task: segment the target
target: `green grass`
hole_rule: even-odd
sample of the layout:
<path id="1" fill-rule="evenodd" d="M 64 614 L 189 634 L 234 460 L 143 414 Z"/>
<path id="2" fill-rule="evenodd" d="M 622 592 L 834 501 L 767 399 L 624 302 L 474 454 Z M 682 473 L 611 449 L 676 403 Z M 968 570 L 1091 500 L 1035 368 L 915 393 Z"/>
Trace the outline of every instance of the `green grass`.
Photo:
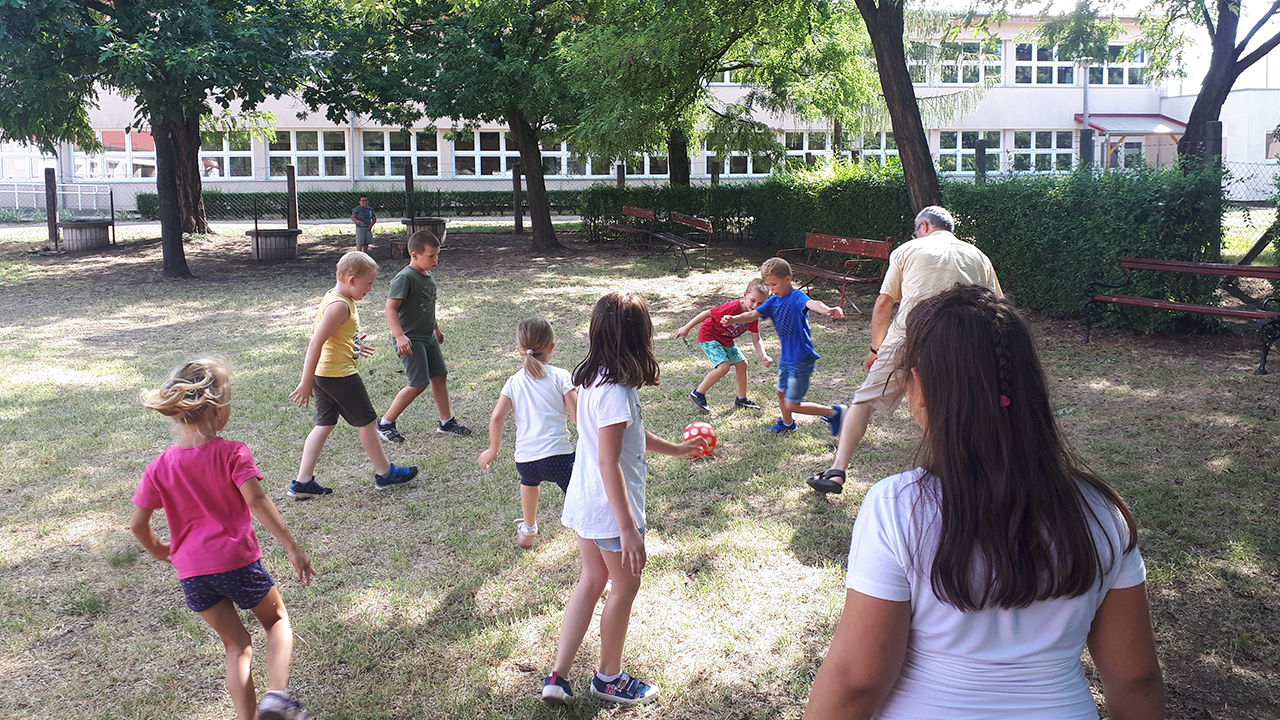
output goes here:
<path id="1" fill-rule="evenodd" d="M 523 239 L 453 227 L 437 273 L 453 410 L 477 434 L 461 439 L 434 434 L 435 409 L 425 394 L 399 420 L 409 442 L 387 450 L 393 462 L 418 464 L 423 476 L 399 492 L 377 492 L 353 429 L 340 425 L 321 457 L 318 475 L 336 494 L 303 504 L 285 498 L 311 416 L 290 404 L 316 300 L 332 283 L 332 264 L 350 242 L 349 227 L 308 228 L 296 262 L 257 265 L 247 261 L 243 237 L 214 225 L 222 235 L 190 239 L 187 249 L 195 280 L 160 278 L 159 249 L 144 226 L 121 226 L 122 244 L 97 254 L 46 257 L 26 253 L 43 229 L 6 231 L 0 241 L 0 546 L 0 717 L 185 718 L 228 717 L 221 644 L 186 607 L 171 569 L 140 552 L 127 529 L 130 499 L 142 470 L 171 440 L 167 420 L 139 408 L 139 395 L 182 361 L 201 354 L 225 357 L 234 369 L 233 415 L 224 436 L 248 443 L 284 518 L 324 574 L 308 589 L 291 579 L 281 547 L 259 527 L 265 563 L 280 583 L 297 633 L 291 687 L 320 718 L 589 717 L 611 712 L 589 699 L 563 712 L 544 708 L 535 694 L 552 661 L 562 609 L 579 571 L 574 536 L 557 523 L 562 500 L 556 488 L 544 489 L 537 549 L 517 551 L 511 520 L 520 513 L 509 422 L 501 458 L 487 472 L 476 465 L 489 413 L 505 378 L 517 369 L 513 328 L 523 316 L 547 316 L 559 335 L 553 363 L 570 368 L 583 356 L 589 308 L 601 293 L 621 287 L 646 294 L 653 309 L 663 384 L 641 390 L 647 428 L 672 439 L 696 416 L 685 395 L 707 369 L 696 347 L 670 338 L 695 313 L 737 295 L 768 250 L 717 246 L 700 269 L 676 272 L 675 261 L 575 243 L 562 255 L 530 254 Z M 1062 426 L 1094 469 L 1116 484 L 1139 518 L 1172 717 L 1190 717 L 1207 707 L 1229 717 L 1275 716 L 1280 686 L 1280 559 L 1277 376 L 1252 376 L 1257 357 L 1246 335 L 1135 337 L 1103 329 L 1085 346 L 1072 322 L 1035 321 Z M 767 408 L 762 413 L 730 412 L 730 380 L 710 392 L 720 445 L 714 458 L 693 462 L 651 455 L 649 469 L 650 560 L 628 637 L 627 667 L 665 687 L 663 701 L 634 714 L 648 718 L 798 717 L 842 606 L 849 531 L 862 495 L 874 480 L 910 467 L 918 431 L 905 409 L 876 419 L 855 459 L 845 494 L 823 498 L 805 490 L 801 478 L 828 463 L 834 445 L 820 422 L 801 420 L 800 431 L 777 438 L 765 432 L 776 406 L 768 373 L 752 360 L 750 394 Z M 820 359 L 810 397 L 820 402 L 845 401 L 864 376 L 859 363 L 869 338 L 868 316 L 813 321 Z M 386 281 L 402 266 L 376 244 L 383 271 L 376 291 L 358 306 L 377 352 L 360 370 L 376 407 L 383 409 L 403 382 L 380 310 Z M 598 636 L 592 631 L 572 676 L 579 687 L 598 656 Z M 776 340 L 766 328 L 765 344 L 776 357 Z"/>

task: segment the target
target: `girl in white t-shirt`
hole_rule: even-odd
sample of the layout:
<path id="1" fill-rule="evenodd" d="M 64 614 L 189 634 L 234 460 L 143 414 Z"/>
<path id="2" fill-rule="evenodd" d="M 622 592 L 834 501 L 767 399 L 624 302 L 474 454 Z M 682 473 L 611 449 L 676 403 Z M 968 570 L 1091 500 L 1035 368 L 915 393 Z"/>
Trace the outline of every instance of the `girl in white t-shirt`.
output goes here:
<path id="1" fill-rule="evenodd" d="M 540 484 L 545 481 L 553 482 L 567 492 L 575 457 L 567 426 L 569 417 L 576 421 L 577 395 L 569 372 L 561 368 L 547 365 L 555 345 L 554 330 L 545 319 L 535 317 L 522 320 L 517 327 L 517 342 L 524 361 L 524 368 L 508 378 L 491 415 L 489 427 L 490 446 L 478 458 L 479 465 L 487 470 L 498 454 L 506 416 L 514 410 L 516 429 L 515 459 L 520 478 L 520 496 L 523 516 L 515 520 L 519 548 L 532 548 L 537 536 L 537 508 Z"/>
<path id="2" fill-rule="evenodd" d="M 640 409 L 638 387 L 658 384 L 659 367 L 652 350 L 652 323 L 645 300 L 636 294 L 614 292 L 603 297 L 595 304 L 590 321 L 588 356 L 574 369 L 573 380 L 580 389 L 577 420 L 579 433 L 578 452 L 562 515 L 562 523 L 577 532 L 583 568 L 564 613 L 554 669 L 544 682 L 542 700 L 560 705 L 573 698 L 568 675 L 607 582 L 612 584 L 600 618 L 600 660 L 590 685 L 590 693 L 605 700 L 625 704 L 652 702 L 660 690 L 622 671 L 622 651 L 633 603 L 640 586 L 640 574 L 645 565 L 645 452 L 649 451 L 683 457 L 706 444 L 701 438 L 681 444 L 671 443 L 645 431 Z"/>
<path id="3" fill-rule="evenodd" d="M 1009 303 L 979 285 L 959 285 L 921 302 L 906 319 L 906 335 L 894 372 L 904 373 L 910 409 L 924 433 L 918 452 L 920 468 L 879 481 L 867 492 L 855 522 L 849 557 L 845 609 L 812 689 L 805 720 L 824 718 L 1040 718 L 1097 720 L 1098 713 L 1079 659 L 1086 644 L 1100 677 L 1109 717 L 1124 720 L 1163 718 L 1164 696 L 1133 517 L 1119 494 L 1072 455 L 1059 431 L 1029 329 Z"/>

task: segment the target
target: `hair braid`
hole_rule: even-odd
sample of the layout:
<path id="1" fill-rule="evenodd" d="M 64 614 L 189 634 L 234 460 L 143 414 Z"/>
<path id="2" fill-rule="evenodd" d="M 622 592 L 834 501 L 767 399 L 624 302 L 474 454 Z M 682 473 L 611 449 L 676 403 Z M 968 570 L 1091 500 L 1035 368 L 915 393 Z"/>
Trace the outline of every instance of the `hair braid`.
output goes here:
<path id="1" fill-rule="evenodd" d="M 1008 341 L 1005 332 L 1005 324 L 1010 320 L 1000 308 L 992 307 L 991 322 L 991 329 L 994 349 L 997 366 L 997 382 L 998 394 L 1004 398 L 1009 398 L 1013 383 L 1011 354 Z"/>

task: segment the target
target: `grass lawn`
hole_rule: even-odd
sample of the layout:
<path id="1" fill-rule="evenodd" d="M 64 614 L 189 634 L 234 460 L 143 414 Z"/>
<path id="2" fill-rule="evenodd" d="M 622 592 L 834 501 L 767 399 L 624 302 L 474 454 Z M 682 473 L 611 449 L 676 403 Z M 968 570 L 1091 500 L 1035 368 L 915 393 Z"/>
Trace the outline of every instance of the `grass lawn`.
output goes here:
<path id="1" fill-rule="evenodd" d="M 184 359 L 220 355 L 233 366 L 233 414 L 224 436 L 248 443 L 286 520 L 323 575 L 307 590 L 291 579 L 280 546 L 259 527 L 265 564 L 280 583 L 297 634 L 291 689 L 320 718 L 594 717 L 618 712 L 588 698 L 562 711 L 543 706 L 536 694 L 553 658 L 561 611 L 579 571 L 574 534 L 558 525 L 561 494 L 544 488 L 538 547 L 518 551 L 511 519 L 520 515 L 511 423 L 501 456 L 487 472 L 477 466 L 490 410 L 506 377 L 518 368 L 513 332 L 519 318 L 548 317 L 559 335 L 554 363 L 571 369 L 584 354 L 589 308 L 600 294 L 618 288 L 642 292 L 652 304 L 663 384 L 640 391 L 649 430 L 672 439 L 698 415 L 685 395 L 707 370 L 698 348 L 670 337 L 693 314 L 739 295 L 768 249 L 719 245 L 690 273 L 671 258 L 623 254 L 617 245 L 590 246 L 567 234 L 564 253 L 530 254 L 526 239 L 476 227 L 452 230 L 436 271 L 453 409 L 476 433 L 467 438 L 437 435 L 430 395 L 423 395 L 399 420 L 408 443 L 387 450 L 392 461 L 421 467 L 420 479 L 395 492 L 377 492 L 354 430 L 341 425 L 322 454 L 317 478 L 336 492 L 302 504 L 285 497 L 311 417 L 290 403 L 317 300 L 333 283 L 333 264 L 350 242 L 349 225 L 308 227 L 295 262 L 253 264 L 240 231 L 190 240 L 187 252 L 196 280 L 162 279 L 159 245 L 145 227 L 121 227 L 120 245 L 85 255 L 37 256 L 43 227 L 0 232 L 0 589 L 0 718 L 223 718 L 231 716 L 219 640 L 185 605 L 172 571 L 144 554 L 125 526 L 141 470 L 171 441 L 168 420 L 140 408 L 138 396 Z M 1258 355 L 1247 332 L 1146 337 L 1102 329 L 1084 346 L 1078 323 L 1034 318 L 1059 415 L 1076 448 L 1129 500 L 1139 521 L 1171 718 L 1277 717 L 1280 710 L 1280 374 L 1253 376 Z M 798 718 L 840 612 L 849 532 L 863 492 L 877 479 L 910 467 L 918 431 L 906 410 L 875 419 L 841 496 L 815 496 L 800 479 L 829 463 L 834 441 L 814 418 L 782 438 L 765 432 L 777 409 L 770 378 L 747 348 L 752 395 L 766 410 L 731 412 L 731 377 L 710 392 L 720 444 L 712 459 L 695 461 L 649 456 L 648 567 L 629 634 L 624 663 L 636 674 L 665 688 L 661 701 L 626 715 L 658 718 Z M 812 323 L 820 359 L 809 398 L 821 402 L 845 401 L 862 379 L 869 315 L 839 321 L 819 316 Z M 359 312 L 378 352 L 360 368 L 376 407 L 383 410 L 404 381 L 381 312 L 387 282 L 405 263 L 389 259 L 384 238 L 374 249 L 383 273 Z M 570 678 L 581 691 L 599 653 L 593 626 Z M 776 358 L 777 340 L 766 326 L 765 344 Z M 259 658 L 254 669 L 261 690 L 266 672 Z"/>

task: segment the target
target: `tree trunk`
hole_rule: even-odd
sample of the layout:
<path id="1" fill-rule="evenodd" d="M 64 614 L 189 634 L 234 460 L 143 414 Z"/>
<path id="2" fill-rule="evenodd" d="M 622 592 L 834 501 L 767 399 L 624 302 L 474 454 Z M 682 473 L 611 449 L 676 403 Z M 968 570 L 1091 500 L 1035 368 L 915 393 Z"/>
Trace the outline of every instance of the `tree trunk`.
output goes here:
<path id="1" fill-rule="evenodd" d="M 199 112 L 193 111 L 182 120 L 174 122 L 175 179 L 181 215 L 181 224 L 183 232 L 205 234 L 210 232 L 203 205 L 200 154 L 200 133 Z"/>
<path id="2" fill-rule="evenodd" d="M 904 31 L 904 0 L 880 0 L 878 8 L 873 0 L 855 0 L 874 47 L 879 78 L 889 113 L 912 209 L 917 212 L 927 206 L 941 204 L 941 192 L 905 56 Z"/>
<path id="3" fill-rule="evenodd" d="M 1218 0 L 1218 23 L 1213 37 L 1210 65 L 1187 121 L 1186 130 L 1178 144 L 1179 157 L 1204 157 L 1205 142 L 1206 123 L 1219 119 L 1221 109 L 1236 79 L 1243 68 L 1238 66 L 1235 46 L 1239 17 L 1239 3 L 1234 4 L 1234 12 L 1230 0 Z"/>
<path id="4" fill-rule="evenodd" d="M 558 241 L 551 219 L 541 154 L 535 131 L 518 109 L 512 108 L 507 112 L 508 124 L 516 138 L 521 160 L 521 168 L 525 174 L 531 229 L 532 249 L 536 251 L 545 251 L 563 248 Z"/>
<path id="5" fill-rule="evenodd" d="M 682 129 L 674 128 L 670 131 L 667 143 L 669 176 L 669 184 L 673 186 L 689 186 L 691 182 L 691 172 L 687 138 Z"/>
<path id="6" fill-rule="evenodd" d="M 177 187 L 176 169 L 178 162 L 177 137 L 185 132 L 183 121 L 152 121 L 152 134 L 155 142 L 157 194 L 158 193 L 164 277 L 192 277 L 186 261 L 183 243 L 181 203 Z"/>

